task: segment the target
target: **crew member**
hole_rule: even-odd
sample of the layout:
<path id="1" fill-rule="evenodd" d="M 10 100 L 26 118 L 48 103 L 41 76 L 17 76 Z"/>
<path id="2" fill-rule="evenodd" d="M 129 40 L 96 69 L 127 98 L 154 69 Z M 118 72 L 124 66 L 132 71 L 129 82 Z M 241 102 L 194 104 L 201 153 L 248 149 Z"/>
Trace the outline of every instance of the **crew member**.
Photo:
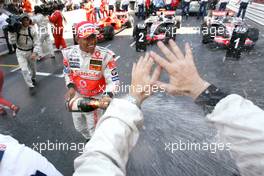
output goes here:
<path id="1" fill-rule="evenodd" d="M 32 20 L 33 24 L 37 24 L 38 34 L 38 38 L 37 43 L 39 50 L 39 57 L 38 59 L 45 57 L 44 50 L 44 48 L 48 48 L 46 49 L 48 50 L 46 54 L 48 54 L 51 58 L 55 58 L 55 56 L 52 44 L 49 33 L 47 24 L 48 26 L 49 21 L 48 17 L 43 15 L 42 12 L 41 8 L 40 6 L 36 6 L 34 7 L 34 11 L 35 15 L 32 18 Z"/>
<path id="2" fill-rule="evenodd" d="M 49 21 L 53 24 L 53 28 L 52 30 L 55 43 L 55 47 L 58 49 L 60 49 L 60 45 L 63 48 L 67 48 L 66 43 L 63 37 L 63 33 L 64 29 L 63 22 L 64 18 L 61 11 L 60 7 L 58 5 L 54 5 L 55 7 L 53 8 L 58 9 L 50 16 L 49 17 Z"/>

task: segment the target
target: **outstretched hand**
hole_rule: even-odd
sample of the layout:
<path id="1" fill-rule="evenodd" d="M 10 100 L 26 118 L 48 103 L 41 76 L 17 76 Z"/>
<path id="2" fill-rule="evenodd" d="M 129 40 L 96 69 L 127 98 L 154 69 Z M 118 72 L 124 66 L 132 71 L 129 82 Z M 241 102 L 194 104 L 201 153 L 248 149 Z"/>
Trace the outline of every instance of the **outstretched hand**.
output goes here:
<path id="1" fill-rule="evenodd" d="M 155 81 L 155 84 L 161 88 L 166 90 L 169 94 L 174 95 L 184 95 L 192 97 L 194 99 L 196 99 L 210 84 L 201 78 L 197 70 L 194 62 L 193 57 L 192 51 L 188 42 L 185 46 L 185 54 L 181 51 L 177 44 L 174 41 L 170 40 L 169 43 L 170 48 L 166 47 L 162 42 L 158 42 L 158 46 L 162 53 L 164 54 L 165 58 L 161 57 L 161 56 L 154 52 L 150 53 L 151 58 L 165 70 L 169 73 L 169 83 L 165 83 L 160 81 Z"/>
<path id="2" fill-rule="evenodd" d="M 159 79 L 161 71 L 161 67 L 159 66 L 156 67 L 152 74 L 151 75 L 151 70 L 154 63 L 152 58 L 150 56 L 148 52 L 145 56 L 146 57 L 140 57 L 140 58 L 137 63 L 135 63 L 133 64 L 132 73 L 132 78 L 130 90 L 130 95 L 137 99 L 138 103 L 139 104 L 140 104 L 148 97 L 153 93 L 153 83 L 154 83 Z"/>

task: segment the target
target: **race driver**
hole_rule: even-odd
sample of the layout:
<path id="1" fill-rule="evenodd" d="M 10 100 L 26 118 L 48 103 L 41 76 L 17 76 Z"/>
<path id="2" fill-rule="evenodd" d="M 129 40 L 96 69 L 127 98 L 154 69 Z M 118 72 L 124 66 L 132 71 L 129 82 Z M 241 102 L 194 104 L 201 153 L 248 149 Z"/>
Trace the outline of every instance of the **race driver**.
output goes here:
<path id="1" fill-rule="evenodd" d="M 97 40 L 96 36 L 98 33 L 94 25 L 88 22 L 81 22 L 76 25 L 76 39 L 78 44 L 67 48 L 62 51 L 64 59 L 64 72 L 66 84 L 68 90 L 65 96 L 66 101 L 75 98 L 79 97 L 94 98 L 102 99 L 102 101 L 110 101 L 114 94 L 116 89 L 119 84 L 119 78 L 116 65 L 115 58 L 115 54 L 111 51 L 106 48 L 96 46 Z M 88 141 L 91 137 L 94 131 L 97 122 L 103 111 L 102 109 L 97 109 L 93 111 L 88 113 L 78 112 L 73 112 L 72 114 L 74 125 L 77 131 L 81 133 L 85 138 Z"/>

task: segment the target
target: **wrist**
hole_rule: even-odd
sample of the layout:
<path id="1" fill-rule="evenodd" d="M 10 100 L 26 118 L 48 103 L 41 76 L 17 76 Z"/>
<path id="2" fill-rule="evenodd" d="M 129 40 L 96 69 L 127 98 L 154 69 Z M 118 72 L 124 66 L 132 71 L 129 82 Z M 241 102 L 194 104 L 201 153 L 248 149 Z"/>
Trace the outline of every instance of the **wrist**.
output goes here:
<path id="1" fill-rule="evenodd" d="M 206 81 L 202 79 L 197 80 L 199 81 L 195 81 L 195 83 L 194 83 L 190 92 L 190 97 L 191 97 L 195 100 L 200 94 L 210 86 L 210 85 L 211 84 Z"/>
<path id="2" fill-rule="evenodd" d="M 131 91 L 130 90 L 129 96 L 130 96 L 135 99 L 135 104 L 140 107 L 143 101 L 143 100 L 142 96 L 138 93 Z"/>

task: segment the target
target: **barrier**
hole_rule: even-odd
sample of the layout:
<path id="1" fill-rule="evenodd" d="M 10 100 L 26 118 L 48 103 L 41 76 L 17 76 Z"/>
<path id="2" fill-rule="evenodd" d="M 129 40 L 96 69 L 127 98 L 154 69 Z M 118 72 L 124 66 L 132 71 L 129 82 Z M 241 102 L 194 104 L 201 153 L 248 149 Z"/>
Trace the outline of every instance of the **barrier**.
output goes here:
<path id="1" fill-rule="evenodd" d="M 262 24 L 260 25 L 264 25 L 264 4 L 256 3 L 251 3 L 253 4 L 249 4 L 246 12 L 246 17 L 257 23 Z M 236 3 L 236 2 L 232 0 L 233 1 L 230 1 L 227 7 L 232 10 L 236 12 L 238 12 L 239 7 L 239 3 L 237 6 Z"/>

